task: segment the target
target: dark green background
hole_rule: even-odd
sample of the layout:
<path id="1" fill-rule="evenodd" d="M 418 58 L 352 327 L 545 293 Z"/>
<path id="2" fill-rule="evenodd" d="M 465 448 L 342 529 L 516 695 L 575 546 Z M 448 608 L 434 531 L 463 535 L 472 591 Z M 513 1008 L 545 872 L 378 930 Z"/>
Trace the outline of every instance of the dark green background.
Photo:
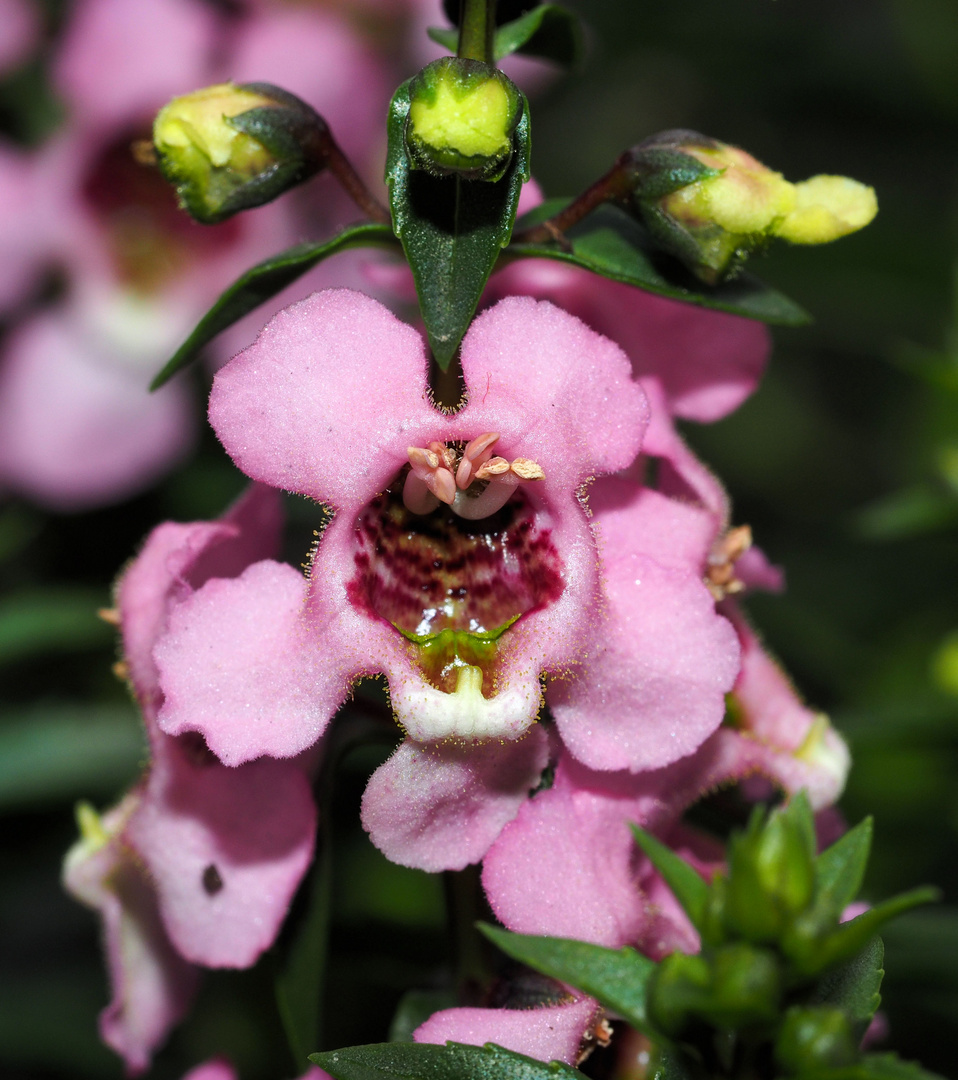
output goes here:
<path id="1" fill-rule="evenodd" d="M 788 571 L 788 593 L 751 601 L 752 614 L 810 702 L 827 711 L 852 744 L 855 763 L 843 807 L 851 821 L 873 812 L 878 839 L 866 891 L 872 899 L 927 881 L 944 888 L 942 906 L 904 918 L 887 933 L 886 1005 L 895 1049 L 949 1075 L 958 1010 L 958 581 L 958 319 L 955 267 L 958 253 L 958 5 L 952 0 L 598 0 L 576 4 L 590 24 L 591 56 L 586 68 L 533 100 L 533 171 L 549 194 L 573 193 L 599 174 L 624 147 L 660 129 L 688 126 L 744 147 L 794 180 L 823 171 L 851 175 L 878 188 L 880 215 L 864 233 L 822 249 L 778 249 L 751 268 L 816 314 L 810 329 L 775 331 L 776 351 L 761 389 L 736 415 L 708 428 L 688 426 L 687 437 L 730 487 L 737 521 L 751 523 L 759 544 Z M 89 613 L 108 601 L 110 580 L 151 526 L 163 519 L 215 516 L 242 482 L 210 436 L 196 459 L 153 491 L 123 506 L 76 516 L 49 515 L 18 499 L 0 504 L 0 810 L 3 814 L 0 908 L 0 1074 L 16 1077 L 118 1077 L 121 1066 L 95 1039 L 95 1014 L 106 999 L 94 918 L 58 890 L 59 861 L 74 835 L 70 806 L 81 795 L 106 804 L 135 776 L 143 753 L 135 714 L 111 674 L 113 635 Z M 328 1046 L 382 1038 L 401 990 L 435 983 L 446 953 L 440 880 L 392 867 L 374 853 L 355 824 L 359 793 L 373 761 L 354 755 L 335 807 L 338 875 Z M 245 1080 L 292 1075 L 275 1023 L 267 964 L 254 973 L 210 977 L 195 1017 L 159 1057 L 155 1075 L 172 1078 L 220 1049 L 231 1053 Z M 18 137 L 35 139 L 56 111 L 42 95 L 42 64 L 34 64 L 0 87 L 0 119 Z M 299 560 L 312 522 L 303 504 L 290 505 L 304 540 L 290 555 Z"/>

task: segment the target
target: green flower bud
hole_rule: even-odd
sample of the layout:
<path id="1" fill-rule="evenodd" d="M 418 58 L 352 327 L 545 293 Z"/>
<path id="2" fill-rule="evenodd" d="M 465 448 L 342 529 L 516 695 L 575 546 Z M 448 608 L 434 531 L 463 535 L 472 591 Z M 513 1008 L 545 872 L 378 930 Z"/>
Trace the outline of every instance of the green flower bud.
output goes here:
<path id="1" fill-rule="evenodd" d="M 632 179 L 631 206 L 661 245 L 686 264 L 701 280 L 714 285 L 736 274 L 749 255 L 762 249 L 774 236 L 799 244 L 825 243 L 865 227 L 878 212 L 874 189 L 845 177 L 817 176 L 795 185 L 742 150 L 687 130 L 658 135 L 627 152 L 619 162 Z"/>
<path id="2" fill-rule="evenodd" d="M 810 830 L 791 807 L 774 810 L 764 824 L 759 816 L 754 816 L 746 833 L 731 837 L 729 845 L 729 871 L 726 889 L 724 916 L 727 928 L 733 933 L 753 942 L 774 942 L 779 940 L 797 916 L 809 906 L 813 897 L 815 876 L 813 837 Z"/>
<path id="3" fill-rule="evenodd" d="M 212 225 L 242 210 L 264 204 L 323 169 L 327 163 L 329 136 L 325 121 L 312 109 L 293 95 L 268 84 L 237 85 L 224 82 L 175 99 L 157 113 L 153 133 L 159 166 L 166 179 L 175 185 L 181 205 L 198 221 Z"/>
<path id="4" fill-rule="evenodd" d="M 770 951 L 741 943 L 725 945 L 714 951 L 710 957 L 711 975 L 711 989 L 710 1000 L 700 1008 L 700 1014 L 714 1026 L 724 1029 L 738 1029 L 773 1021 L 777 1018 L 782 988 L 778 961 Z"/>
<path id="5" fill-rule="evenodd" d="M 821 1006 L 817 1007 L 793 1007 L 787 1012 L 775 1044 L 775 1059 L 779 1066 L 791 1073 L 799 1074 L 819 1068 L 838 1068 L 856 1063 L 860 1055 L 846 1015 L 839 1009 Z"/>
<path id="6" fill-rule="evenodd" d="M 709 999 L 711 972 L 708 964 L 702 956 L 673 953 L 663 959 L 651 977 L 648 990 L 648 1007 L 650 1020 L 663 1033 L 670 1036 L 678 1035 L 687 1025 L 691 1016 L 697 1015 Z"/>
<path id="7" fill-rule="evenodd" d="M 457 175 L 467 179 L 498 180 L 505 173 L 513 153 L 513 136 L 522 114 L 522 95 L 511 81 L 493 66 L 473 60 L 447 57 L 429 64 L 415 77 L 410 87 L 410 105 L 405 131 L 405 142 L 412 166 L 438 176 Z"/>

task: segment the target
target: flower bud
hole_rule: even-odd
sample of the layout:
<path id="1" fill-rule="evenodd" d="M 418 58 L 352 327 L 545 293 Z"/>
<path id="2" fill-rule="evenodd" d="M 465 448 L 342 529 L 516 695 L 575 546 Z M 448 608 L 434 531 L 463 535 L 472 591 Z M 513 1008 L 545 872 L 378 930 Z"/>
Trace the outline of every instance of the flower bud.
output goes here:
<path id="1" fill-rule="evenodd" d="M 505 173 L 513 154 L 513 136 L 522 114 L 522 95 L 511 81 L 493 66 L 473 60 L 447 57 L 430 63 L 414 78 L 410 87 L 410 105 L 405 131 L 405 142 L 412 166 L 438 176 L 457 175 L 466 179 L 497 180 Z"/>
<path id="2" fill-rule="evenodd" d="M 653 137 L 624 154 L 619 163 L 631 180 L 630 208 L 639 215 L 659 243 L 688 266 L 701 280 L 714 285 L 735 274 L 749 255 L 763 248 L 773 236 L 801 244 L 826 243 L 866 226 L 878 212 L 874 189 L 845 177 L 817 176 L 795 185 L 742 150 L 690 131 L 673 131 Z"/>
<path id="3" fill-rule="evenodd" d="M 166 179 L 175 185 L 181 205 L 198 221 L 212 225 L 240 211 L 264 204 L 323 169 L 327 163 L 329 138 L 326 122 L 310 107 L 291 94 L 265 83 L 236 84 L 222 83 L 176 98 L 157 113 L 153 132 L 159 165 Z"/>
<path id="4" fill-rule="evenodd" d="M 779 940 L 797 916 L 810 905 L 814 892 L 815 874 L 813 839 L 796 812 L 790 807 L 772 812 L 764 825 L 756 816 L 745 834 L 732 837 L 729 847 L 729 868 L 724 915 L 728 930 L 752 942 L 773 942 Z"/>
<path id="5" fill-rule="evenodd" d="M 801 1073 L 822 1068 L 839 1068 L 854 1064 L 860 1056 L 846 1015 L 839 1009 L 820 1006 L 816 1007 L 793 1007 L 787 1012 L 775 1045 L 775 1057 L 779 1066 L 791 1073 Z"/>

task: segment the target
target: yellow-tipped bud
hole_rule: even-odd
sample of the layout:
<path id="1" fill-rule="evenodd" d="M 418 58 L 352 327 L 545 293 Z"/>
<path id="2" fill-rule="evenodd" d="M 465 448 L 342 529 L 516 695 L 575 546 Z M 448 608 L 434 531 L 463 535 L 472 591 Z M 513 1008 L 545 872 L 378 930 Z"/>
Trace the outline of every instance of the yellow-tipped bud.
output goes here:
<path id="1" fill-rule="evenodd" d="M 456 174 L 468 179 L 497 180 L 504 174 L 513 153 L 513 136 L 522 112 L 522 96 L 510 80 L 494 67 L 477 61 L 448 57 L 431 63 L 414 79 L 410 89 L 410 105 L 405 134 L 406 145 L 413 165 L 437 175 Z"/>
<path id="2" fill-rule="evenodd" d="M 176 186 L 181 205 L 199 222 L 210 224 L 268 201 L 322 169 L 326 163 L 328 131 L 322 118 L 296 97 L 271 85 L 220 83 L 174 99 L 156 115 L 153 134 L 159 165 L 165 177 Z"/>
<path id="3" fill-rule="evenodd" d="M 707 284 L 716 284 L 735 274 L 749 255 L 764 247 L 773 236 L 800 244 L 826 243 L 866 226 L 878 212 L 875 190 L 849 178 L 822 175 L 794 184 L 741 149 L 684 130 L 655 136 L 624 154 L 620 163 L 633 182 L 628 204 L 638 212 L 656 239 Z"/>

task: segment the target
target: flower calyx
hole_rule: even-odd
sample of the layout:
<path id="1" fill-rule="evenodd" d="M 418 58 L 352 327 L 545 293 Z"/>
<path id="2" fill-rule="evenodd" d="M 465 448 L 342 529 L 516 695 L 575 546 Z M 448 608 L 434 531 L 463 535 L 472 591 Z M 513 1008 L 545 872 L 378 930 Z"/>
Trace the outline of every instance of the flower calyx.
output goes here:
<path id="1" fill-rule="evenodd" d="M 492 449 L 499 439 L 499 433 L 486 432 L 469 441 L 461 451 L 438 441 L 431 442 L 427 448 L 411 446 L 407 449 L 410 465 L 403 489 L 403 501 L 407 509 L 416 514 L 428 514 L 444 502 L 459 516 L 472 520 L 482 519 L 494 513 L 504 505 L 519 484 L 545 479 L 545 474 L 539 463 L 521 457 L 510 461 L 500 456 L 493 456 Z"/>

